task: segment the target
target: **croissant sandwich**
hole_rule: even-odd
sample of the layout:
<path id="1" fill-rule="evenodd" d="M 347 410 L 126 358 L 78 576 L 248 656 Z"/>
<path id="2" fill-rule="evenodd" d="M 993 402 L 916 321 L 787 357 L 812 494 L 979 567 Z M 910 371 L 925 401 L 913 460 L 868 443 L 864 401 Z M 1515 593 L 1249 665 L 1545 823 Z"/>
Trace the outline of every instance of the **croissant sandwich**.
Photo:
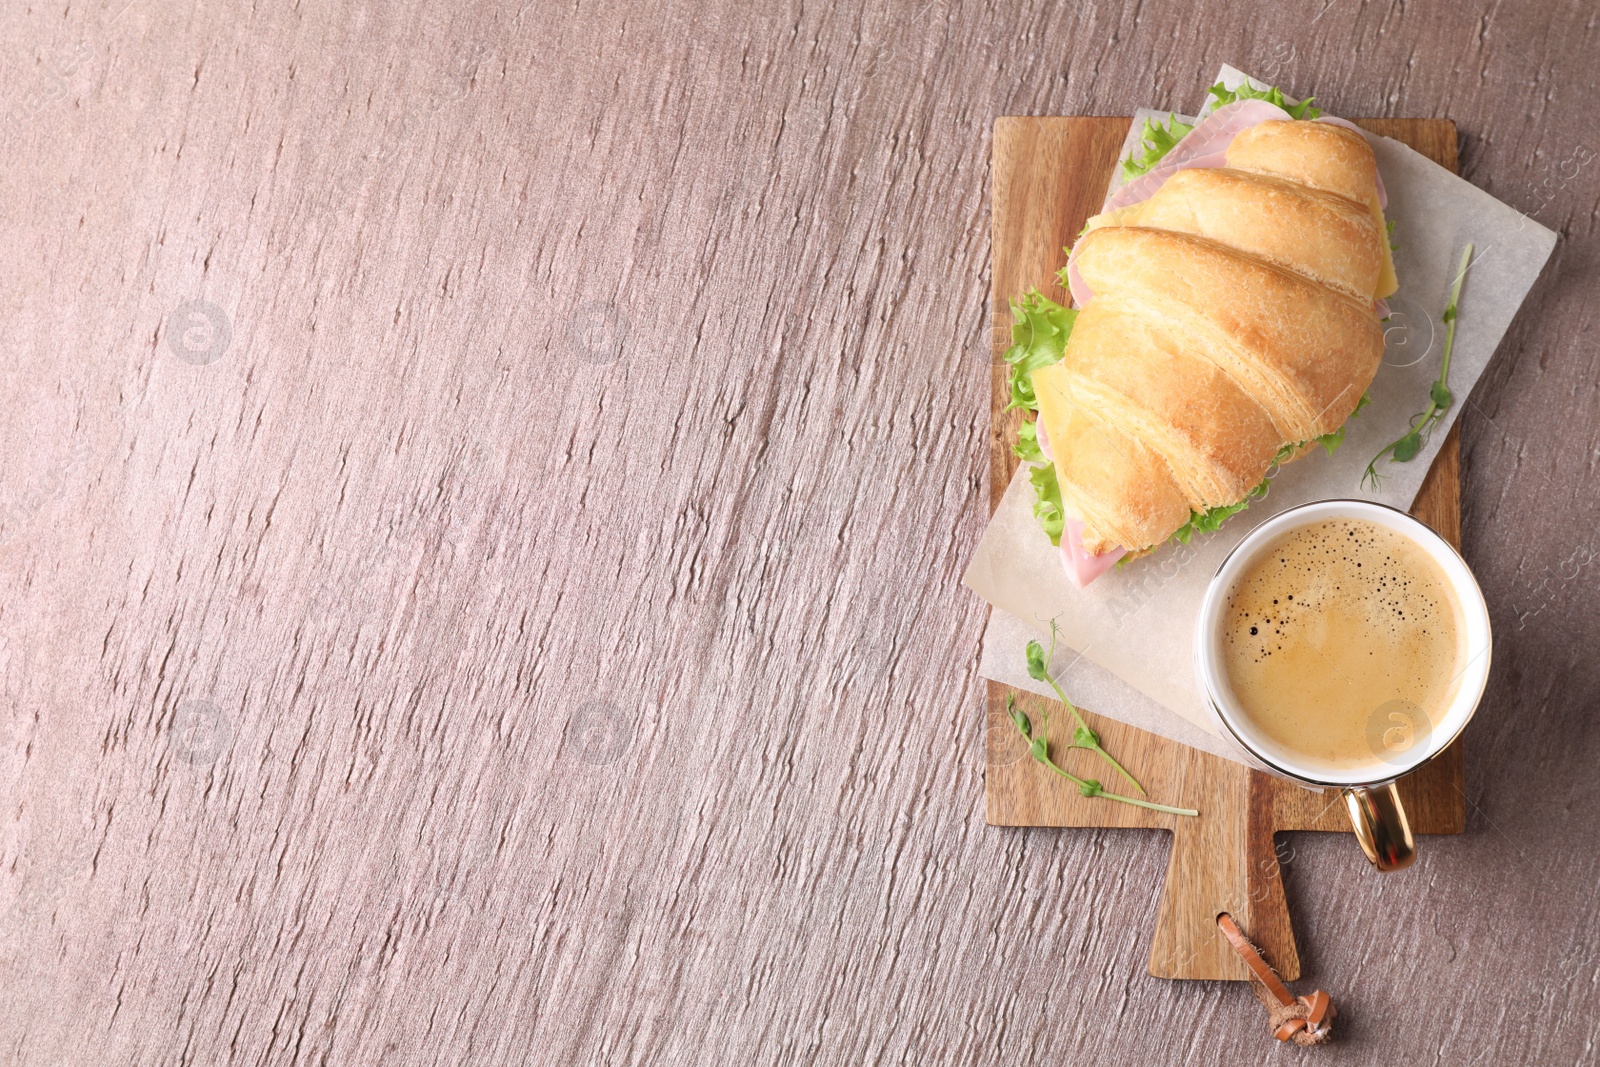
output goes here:
<path id="1" fill-rule="evenodd" d="M 1145 159 L 1123 164 L 1135 177 L 1115 192 L 1072 247 L 1063 274 L 1078 309 L 1064 308 L 1035 293 L 1013 306 L 1012 403 L 1038 412 L 1023 428 L 1017 453 L 1037 464 L 1030 473 L 1040 500 L 1035 508 L 1073 580 L 1084 586 L 1117 562 L 1216 526 L 1265 490 L 1269 471 L 1320 443 L 1331 451 L 1342 438 L 1342 426 L 1361 404 L 1383 356 L 1383 302 L 1397 287 L 1384 215 L 1385 198 L 1372 149 L 1361 132 L 1339 120 L 1321 120 L 1308 102 L 1290 107 L 1276 90 L 1211 90 L 1224 103 L 1191 129 L 1175 119 L 1146 143 Z"/>

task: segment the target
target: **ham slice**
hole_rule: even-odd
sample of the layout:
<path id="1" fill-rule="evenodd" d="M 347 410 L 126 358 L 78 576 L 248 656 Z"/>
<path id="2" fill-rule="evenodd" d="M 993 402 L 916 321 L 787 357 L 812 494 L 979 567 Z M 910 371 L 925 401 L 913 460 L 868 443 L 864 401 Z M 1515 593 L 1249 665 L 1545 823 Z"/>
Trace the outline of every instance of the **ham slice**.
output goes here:
<path id="1" fill-rule="evenodd" d="M 1065 521 L 1060 547 L 1063 564 L 1068 575 L 1079 588 L 1084 588 L 1115 565 L 1127 552 L 1121 548 L 1098 555 L 1090 555 L 1084 550 L 1082 542 L 1083 522 L 1068 516 Z"/>
<path id="2" fill-rule="evenodd" d="M 1226 149 L 1239 132 L 1265 121 L 1292 119 L 1288 112 L 1263 100 L 1246 99 L 1218 108 L 1200 122 L 1149 172 L 1128 182 L 1113 192 L 1105 202 L 1102 212 L 1124 207 L 1149 199 L 1174 171 L 1187 168 L 1213 168 L 1225 166 Z"/>
<path id="3" fill-rule="evenodd" d="M 1069 254 L 1067 265 L 1068 288 L 1076 307 L 1082 309 L 1094 295 L 1092 289 L 1082 277 L 1075 264 L 1076 244 Z"/>
<path id="4" fill-rule="evenodd" d="M 1046 433 L 1043 419 L 1036 419 L 1034 423 L 1037 443 L 1046 460 L 1053 463 L 1054 457 Z"/>

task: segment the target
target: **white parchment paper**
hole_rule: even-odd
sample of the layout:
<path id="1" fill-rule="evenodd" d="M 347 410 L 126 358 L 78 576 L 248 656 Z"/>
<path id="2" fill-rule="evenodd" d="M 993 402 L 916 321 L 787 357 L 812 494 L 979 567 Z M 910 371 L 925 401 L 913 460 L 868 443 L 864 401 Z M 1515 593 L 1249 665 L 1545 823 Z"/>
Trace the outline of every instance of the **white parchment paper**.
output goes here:
<path id="1" fill-rule="evenodd" d="M 1049 696 L 1048 688 L 1026 677 L 1023 646 L 1056 621 L 1062 636 L 1052 668 L 1073 700 L 1097 713 L 1241 762 L 1244 757 L 1219 735 L 1193 678 L 1191 633 L 1207 584 L 1229 550 L 1255 526 L 1288 507 L 1323 498 L 1361 498 L 1409 508 L 1438 450 L 1554 247 L 1556 234 L 1395 140 L 1369 135 L 1388 196 L 1387 218 L 1394 220 L 1395 262 L 1400 284 L 1386 332 L 1386 357 L 1369 391 L 1372 403 L 1347 425 L 1345 441 L 1333 456 L 1319 450 L 1283 468 L 1272 480 L 1269 495 L 1228 520 L 1215 534 L 1197 536 L 1188 546 L 1169 545 L 1078 590 L 1064 572 L 1058 554 L 1032 515 L 1033 493 L 1022 464 L 980 542 L 963 580 L 995 608 L 986 631 L 980 669 L 985 677 Z M 1409 463 L 1380 463 L 1381 487 L 1361 486 L 1365 466 L 1379 449 L 1405 432 L 1411 417 L 1424 408 L 1442 356 L 1444 327 L 1440 321 L 1462 249 L 1470 241 L 1476 251 L 1460 300 L 1449 382 L 1456 400 L 1419 455 Z M 1124 145 L 1123 157 L 1133 147 L 1144 116 L 1166 118 L 1167 113 L 1140 109 Z M 1235 88 L 1246 76 L 1226 66 L 1218 78 Z"/>

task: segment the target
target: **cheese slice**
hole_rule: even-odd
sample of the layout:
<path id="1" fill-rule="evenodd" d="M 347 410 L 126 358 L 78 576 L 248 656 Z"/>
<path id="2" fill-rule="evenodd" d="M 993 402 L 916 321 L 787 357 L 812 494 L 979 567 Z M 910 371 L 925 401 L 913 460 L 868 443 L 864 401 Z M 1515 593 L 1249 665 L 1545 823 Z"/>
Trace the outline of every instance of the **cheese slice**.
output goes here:
<path id="1" fill-rule="evenodd" d="M 1369 200 L 1369 207 L 1377 225 L 1380 239 L 1382 261 L 1375 295 L 1375 299 L 1385 299 L 1396 292 L 1398 288 L 1397 276 L 1393 263 L 1388 230 L 1383 210 L 1375 193 Z"/>

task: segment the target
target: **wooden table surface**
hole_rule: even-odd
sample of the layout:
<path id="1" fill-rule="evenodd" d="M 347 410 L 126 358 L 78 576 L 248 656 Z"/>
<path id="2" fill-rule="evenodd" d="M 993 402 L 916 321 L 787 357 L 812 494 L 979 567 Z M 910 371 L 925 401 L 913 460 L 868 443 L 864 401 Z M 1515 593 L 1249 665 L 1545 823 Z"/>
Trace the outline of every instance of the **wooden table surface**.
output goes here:
<path id="1" fill-rule="evenodd" d="M 1167 844 L 1144 831 L 997 830 L 983 822 L 983 685 L 975 670 L 985 606 L 958 583 L 987 516 L 989 129 L 1001 114 L 1120 114 L 1139 104 L 1192 108 L 1220 62 L 1246 67 L 1342 114 L 1454 118 L 1466 177 L 1564 236 L 1463 419 L 1464 546 L 1490 597 L 1498 641 L 1491 693 L 1467 735 L 1468 833 L 1427 840 L 1416 869 L 1379 879 L 1346 839 L 1303 833 L 1280 837 L 1307 979 L 1341 1006 L 1339 1045 L 1315 1053 L 1321 1063 L 1595 1063 L 1599 1059 L 1600 575 L 1596 496 L 1600 393 L 1594 322 L 1600 134 L 1593 63 L 1600 27 L 1581 5 L 1329 2 L 984 6 L 932 0 L 883 5 L 335 3 L 42 0 L 0 12 L 0 307 L 0 1062 L 33 1065 L 1277 1063 L 1261 1010 L 1242 984 L 1162 982 L 1144 974 Z"/>

